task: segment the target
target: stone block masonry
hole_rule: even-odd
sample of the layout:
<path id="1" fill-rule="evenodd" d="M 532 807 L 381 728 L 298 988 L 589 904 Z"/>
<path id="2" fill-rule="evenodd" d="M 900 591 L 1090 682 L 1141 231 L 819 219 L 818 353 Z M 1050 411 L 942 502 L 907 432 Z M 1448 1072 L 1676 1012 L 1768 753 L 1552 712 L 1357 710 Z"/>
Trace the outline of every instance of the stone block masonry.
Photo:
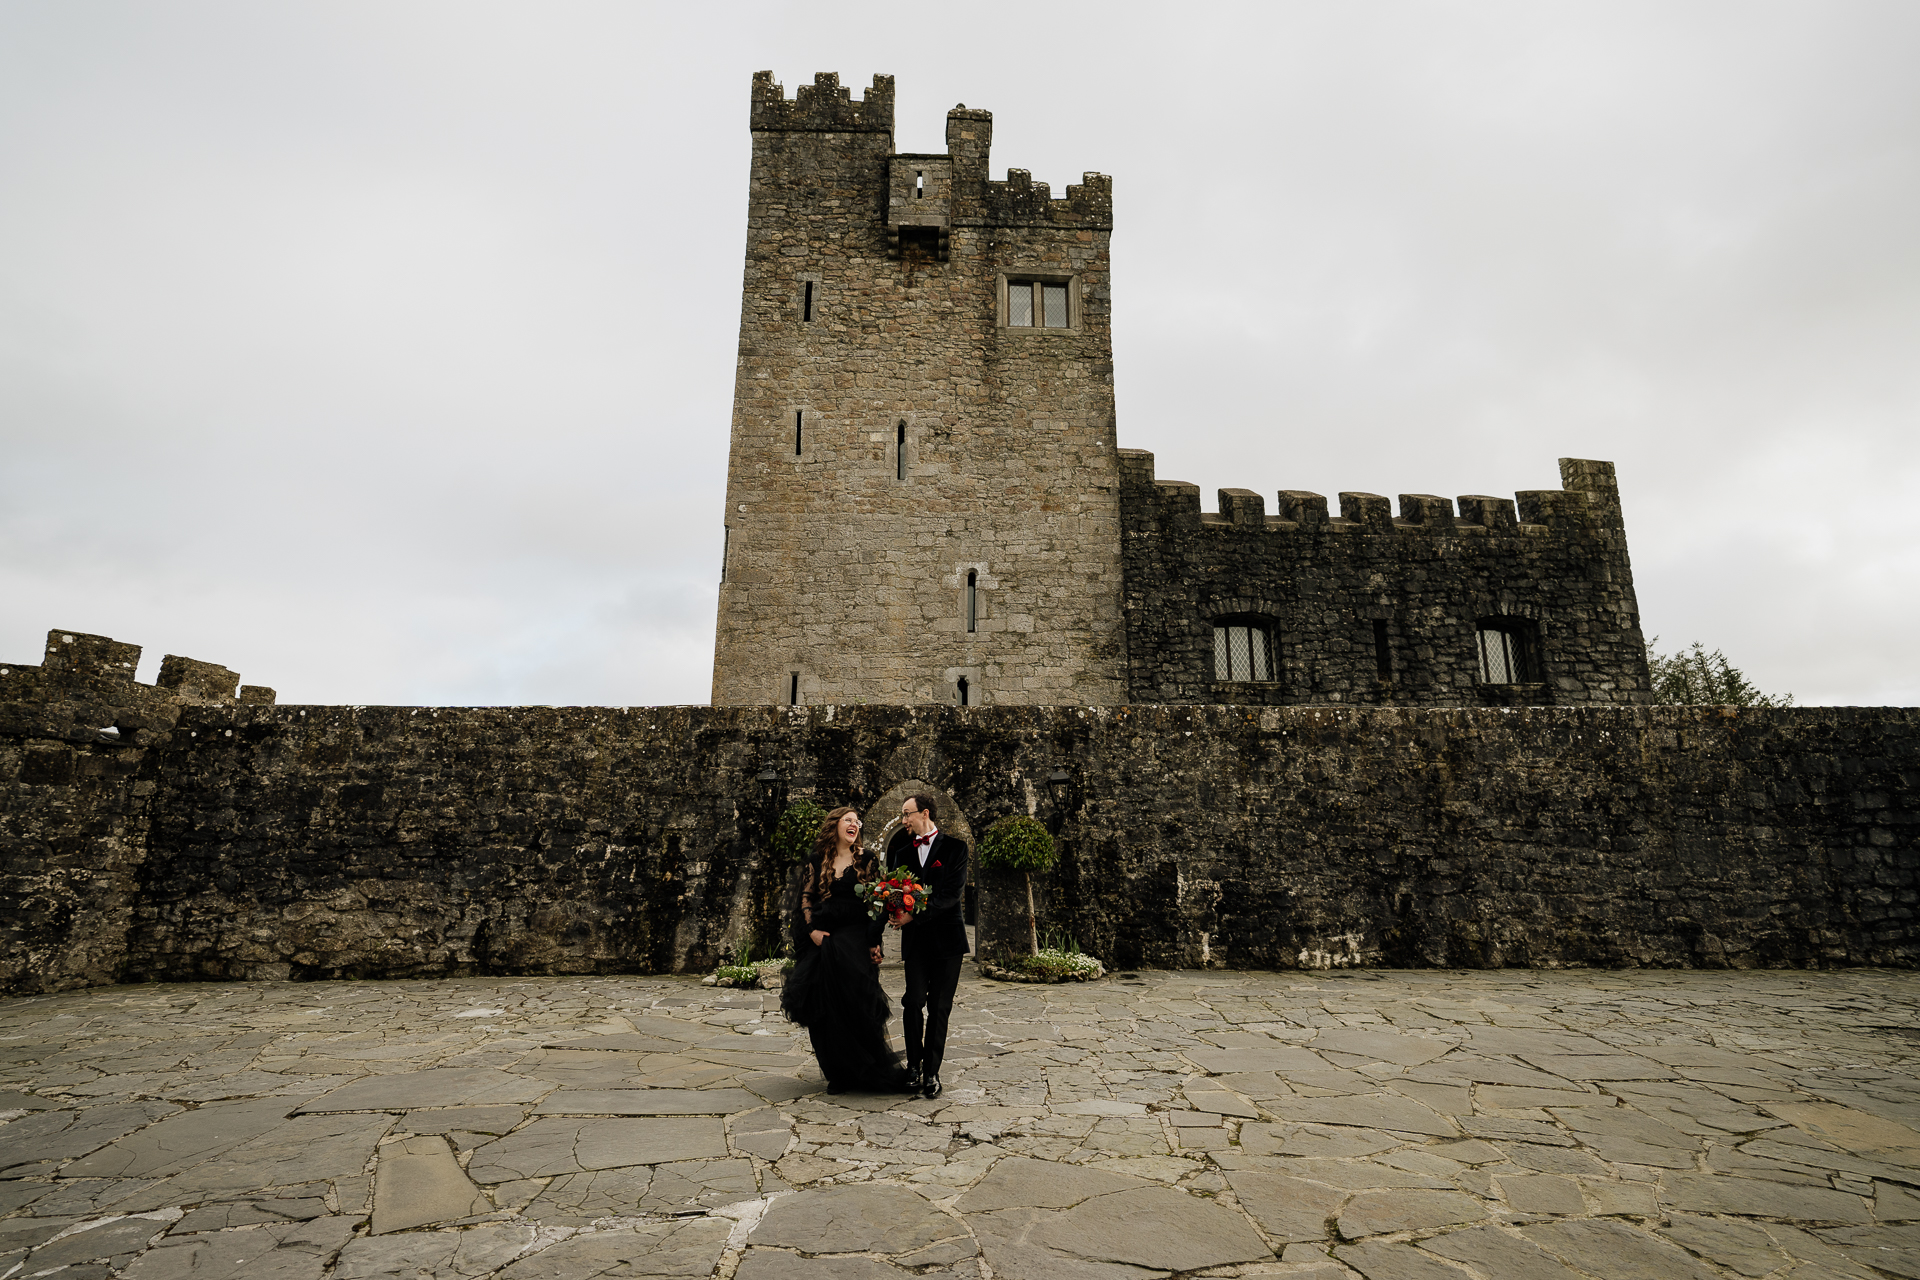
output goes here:
<path id="1" fill-rule="evenodd" d="M 958 106 L 946 116 L 946 154 L 893 152 L 893 77 L 877 75 L 858 103 L 827 73 L 788 97 L 765 71 L 754 78 L 751 101 L 752 158 L 712 699 L 715 705 L 813 703 L 1115 704 L 1125 698 L 1108 264 L 1112 219 L 1111 181 L 1091 173 L 1059 199 L 1021 170 L 988 180 L 992 113 Z"/>
<path id="2" fill-rule="evenodd" d="M 988 179 L 993 114 L 961 105 L 947 114 L 945 153 L 893 151 L 894 79 L 877 75 L 859 103 L 827 73 L 789 97 L 766 71 L 754 77 L 749 118 L 753 147 L 712 700 L 717 705 L 848 703 L 996 705 L 1604 705 L 1644 703 L 1650 689 L 1613 465 L 1562 459 L 1562 488 L 1503 498 L 1401 495 L 1398 519 L 1385 496 L 1343 492 L 1335 516 L 1323 495 L 1283 490 L 1273 516 L 1253 491 L 1222 489 L 1218 513 L 1202 513 L 1197 487 L 1155 479 L 1151 454 L 1116 447 L 1111 293 L 1112 179 L 1089 172 L 1060 199 L 1023 169 Z"/>
<path id="3" fill-rule="evenodd" d="M 1057 821 L 1064 856 L 1043 887 L 1043 927 L 1070 933 L 1112 967 L 1914 965 L 1920 710 L 1595 707 L 1429 709 L 1264 707 L 349 708 L 183 699 L 131 681 L 131 665 L 63 684 L 65 668 L 7 666 L 0 716 L 0 916 L 9 993 L 148 979 L 703 971 L 742 940 L 773 947 L 789 872 L 766 852 L 779 809 L 798 795 L 868 806 L 907 781 L 938 788 L 976 831 L 1006 812 Z M 1025 897 L 983 882 L 983 938 Z M 100 655 L 138 651 L 86 636 Z M 1045 779 L 1064 768 L 1057 813 Z"/>

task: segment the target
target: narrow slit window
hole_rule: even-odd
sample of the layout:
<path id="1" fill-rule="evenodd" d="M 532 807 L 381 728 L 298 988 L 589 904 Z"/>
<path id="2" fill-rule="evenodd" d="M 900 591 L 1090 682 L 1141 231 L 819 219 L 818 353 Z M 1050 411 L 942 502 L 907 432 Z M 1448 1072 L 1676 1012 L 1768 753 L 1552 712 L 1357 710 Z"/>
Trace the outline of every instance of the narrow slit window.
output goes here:
<path id="1" fill-rule="evenodd" d="M 970 695 L 969 683 L 966 677 L 962 676 L 957 681 L 956 689 L 958 705 L 968 707 Z"/>
<path id="2" fill-rule="evenodd" d="M 730 526 L 723 525 L 723 550 L 720 580 L 723 584 L 727 579 L 728 560 L 730 553 Z"/>
<path id="3" fill-rule="evenodd" d="M 1382 681 L 1392 681 L 1392 661 L 1386 620 L 1376 619 L 1373 623 L 1377 673 L 1377 678 Z"/>
<path id="4" fill-rule="evenodd" d="M 903 482 L 907 477 L 905 451 L 907 430 L 905 422 L 901 421 L 897 426 L 896 441 L 896 479 Z"/>
<path id="5" fill-rule="evenodd" d="M 1224 620 L 1213 625 L 1215 679 L 1221 681 L 1244 682 L 1271 682 L 1276 678 L 1271 634 L 1266 623 L 1247 620 Z"/>
<path id="6" fill-rule="evenodd" d="M 924 198 L 925 190 L 925 180 L 924 171 L 916 171 L 916 178 L 915 195 L 916 199 Z"/>
<path id="7" fill-rule="evenodd" d="M 794 452 L 796 456 L 801 455 L 803 450 L 803 411 L 796 410 L 794 424 Z"/>
<path id="8" fill-rule="evenodd" d="M 789 697 L 789 705 L 799 705 L 799 672 L 790 672 Z"/>
<path id="9" fill-rule="evenodd" d="M 814 288 L 814 282 L 809 281 L 804 284 L 803 309 L 803 322 L 811 322 L 813 318 Z"/>
<path id="10" fill-rule="evenodd" d="M 970 570 L 967 575 L 965 602 L 966 629 L 969 634 L 977 632 L 978 605 L 977 586 L 977 571 Z"/>

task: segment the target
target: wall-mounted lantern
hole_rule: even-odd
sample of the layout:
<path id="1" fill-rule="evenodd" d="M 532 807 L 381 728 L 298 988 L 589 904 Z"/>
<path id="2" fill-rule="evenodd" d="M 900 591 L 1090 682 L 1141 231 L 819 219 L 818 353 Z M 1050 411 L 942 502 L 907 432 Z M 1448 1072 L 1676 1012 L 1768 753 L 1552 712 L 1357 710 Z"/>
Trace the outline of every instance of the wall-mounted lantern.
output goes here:
<path id="1" fill-rule="evenodd" d="M 1064 804 L 1068 796 L 1068 789 L 1072 781 L 1072 773 L 1064 767 L 1058 767 L 1048 774 L 1045 781 L 1051 803 L 1053 819 L 1054 835 L 1064 817 Z"/>

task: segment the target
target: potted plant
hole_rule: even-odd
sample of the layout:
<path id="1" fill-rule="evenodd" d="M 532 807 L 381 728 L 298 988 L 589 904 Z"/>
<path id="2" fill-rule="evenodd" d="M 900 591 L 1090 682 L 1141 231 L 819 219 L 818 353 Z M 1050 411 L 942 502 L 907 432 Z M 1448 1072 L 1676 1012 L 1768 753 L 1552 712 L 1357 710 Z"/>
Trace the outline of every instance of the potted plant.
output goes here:
<path id="1" fill-rule="evenodd" d="M 1059 855 L 1052 836 L 1040 821 L 1024 815 L 1008 815 L 997 820 L 988 827 L 980 841 L 979 860 L 983 867 L 996 870 L 1017 871 L 1024 875 L 1029 933 L 1029 956 L 1040 951 L 1032 878 L 1035 873 L 1044 873 L 1051 869 Z"/>

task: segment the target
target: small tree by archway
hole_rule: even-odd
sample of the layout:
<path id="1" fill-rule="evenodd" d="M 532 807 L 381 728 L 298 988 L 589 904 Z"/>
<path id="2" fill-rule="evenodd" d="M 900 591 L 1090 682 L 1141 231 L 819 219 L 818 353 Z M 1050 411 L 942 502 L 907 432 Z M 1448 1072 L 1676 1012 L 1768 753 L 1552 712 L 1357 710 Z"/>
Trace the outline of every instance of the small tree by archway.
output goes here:
<path id="1" fill-rule="evenodd" d="M 1058 854 L 1054 840 L 1041 822 L 1025 815 L 1008 815 L 997 820 L 988 827 L 980 842 L 979 857 L 982 867 L 1022 871 L 1026 884 L 1031 954 L 1038 954 L 1037 916 L 1032 884 L 1033 873 L 1046 873 L 1055 864 Z"/>

